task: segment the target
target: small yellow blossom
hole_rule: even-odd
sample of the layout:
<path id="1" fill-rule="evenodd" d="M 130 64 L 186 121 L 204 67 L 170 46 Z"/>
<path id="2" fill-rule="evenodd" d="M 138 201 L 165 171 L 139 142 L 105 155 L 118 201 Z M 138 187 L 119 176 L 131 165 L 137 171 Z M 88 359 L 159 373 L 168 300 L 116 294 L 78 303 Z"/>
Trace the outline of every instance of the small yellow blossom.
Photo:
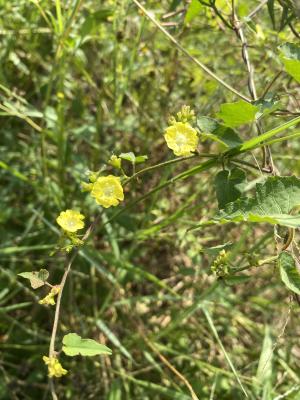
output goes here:
<path id="1" fill-rule="evenodd" d="M 59 361 L 56 357 L 51 357 L 43 356 L 43 360 L 48 367 L 48 376 L 51 377 L 58 377 L 56 378 L 62 377 L 62 376 L 67 374 L 68 371 L 63 368 Z"/>
<path id="2" fill-rule="evenodd" d="M 164 137 L 166 141 L 169 148 L 173 150 L 174 154 L 177 156 L 188 156 L 197 149 L 199 139 L 196 130 L 188 123 L 179 122 L 175 122 L 173 125 L 168 127 L 165 131 Z"/>
<path id="3" fill-rule="evenodd" d="M 93 186 L 93 183 L 91 183 L 81 182 L 81 189 L 83 192 L 87 192 L 92 190 Z"/>
<path id="4" fill-rule="evenodd" d="M 84 215 L 80 214 L 80 212 L 72 210 L 65 210 L 67 211 L 62 211 L 58 217 L 57 217 L 56 221 L 65 231 L 69 232 L 73 232 L 73 233 L 80 229 L 84 228 L 84 224 L 83 219 L 85 218 Z"/>
<path id="5" fill-rule="evenodd" d="M 123 189 L 121 183 L 120 178 L 112 175 L 109 175 L 104 177 L 99 177 L 93 185 L 93 188 L 91 192 L 92 197 L 94 197 L 97 203 L 105 208 L 108 208 L 112 206 L 118 206 L 119 202 L 124 200 L 124 196 Z"/>
<path id="6" fill-rule="evenodd" d="M 108 163 L 112 166 L 118 169 L 121 169 L 121 162 L 122 162 L 121 158 L 117 157 L 116 155 L 112 155 Z"/>
<path id="7" fill-rule="evenodd" d="M 60 289 L 60 287 L 58 284 L 57 286 L 53 286 L 51 290 L 43 299 L 39 300 L 39 304 L 46 305 L 55 305 L 55 296 L 59 293 Z"/>

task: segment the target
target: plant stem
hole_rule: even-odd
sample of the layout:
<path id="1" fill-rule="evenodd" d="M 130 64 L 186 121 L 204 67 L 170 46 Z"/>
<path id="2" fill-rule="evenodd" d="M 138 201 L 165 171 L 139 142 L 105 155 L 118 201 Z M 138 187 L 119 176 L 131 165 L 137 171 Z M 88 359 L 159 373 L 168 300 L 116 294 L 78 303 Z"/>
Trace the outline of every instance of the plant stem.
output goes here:
<path id="1" fill-rule="evenodd" d="M 263 260 L 258 261 L 257 265 L 251 265 L 251 264 L 244 267 L 239 268 L 234 270 L 234 273 L 241 272 L 249 269 L 255 267 L 260 267 L 267 264 L 270 264 L 277 260 L 278 256 L 279 255 L 276 255 Z"/>
<path id="2" fill-rule="evenodd" d="M 147 167 L 136 172 L 123 183 L 123 186 L 127 185 L 129 182 L 138 177 L 138 176 L 147 172 L 173 164 L 183 161 L 198 157 L 209 158 L 216 158 L 218 154 L 208 153 L 198 153 L 190 156 L 180 157 L 160 163 L 149 167 Z"/>
<path id="3" fill-rule="evenodd" d="M 74 251 L 67 263 L 67 265 L 59 286 L 60 286 L 60 290 L 58 294 L 57 299 L 55 310 L 54 322 L 53 323 L 51 336 L 49 348 L 49 357 L 55 357 L 56 354 L 55 349 L 55 343 L 57 332 L 60 313 L 61 301 L 63 291 L 66 281 L 68 275 L 70 271 L 72 264 L 76 257 L 79 251 L 78 246 Z M 101 212 L 95 219 L 93 223 L 90 225 L 82 239 L 84 243 L 85 243 L 95 228 L 101 217 Z M 52 378 L 50 378 L 50 387 L 53 400 L 57 400 L 57 396 L 55 392 L 54 384 Z"/>
<path id="4" fill-rule="evenodd" d="M 132 0 L 137 6 L 158 28 L 174 45 L 192 61 L 208 74 L 211 77 L 224 87 L 239 97 L 248 102 L 252 101 L 251 100 L 228 84 L 222 79 L 219 77 L 204 64 L 200 61 L 194 57 L 182 46 L 180 44 L 167 30 L 163 28 L 163 27 L 144 7 L 140 4 L 138 0 Z"/>

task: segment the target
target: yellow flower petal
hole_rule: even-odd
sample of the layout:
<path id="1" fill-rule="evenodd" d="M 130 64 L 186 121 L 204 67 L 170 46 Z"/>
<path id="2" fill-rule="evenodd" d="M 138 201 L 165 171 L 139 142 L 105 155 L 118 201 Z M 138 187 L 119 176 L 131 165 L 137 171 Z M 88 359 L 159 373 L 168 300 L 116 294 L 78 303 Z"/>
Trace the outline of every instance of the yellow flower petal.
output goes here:
<path id="1" fill-rule="evenodd" d="M 58 217 L 57 217 L 56 221 L 65 231 L 74 233 L 75 232 L 80 229 L 84 228 L 84 223 L 83 221 L 85 217 L 80 212 L 73 210 L 65 210 L 67 211 L 62 211 Z"/>
<path id="2" fill-rule="evenodd" d="M 173 151 L 176 156 L 188 156 L 197 149 L 199 139 L 196 131 L 189 123 L 177 122 L 171 126 L 166 129 L 164 137 L 167 143 L 167 146 Z"/>
<path id="3" fill-rule="evenodd" d="M 97 179 L 93 185 L 93 188 L 91 192 L 92 197 L 94 197 L 97 203 L 105 208 L 108 208 L 112 206 L 118 206 L 119 202 L 124 200 L 124 194 L 120 178 L 112 175 L 108 175 L 110 176 L 96 178 Z"/>

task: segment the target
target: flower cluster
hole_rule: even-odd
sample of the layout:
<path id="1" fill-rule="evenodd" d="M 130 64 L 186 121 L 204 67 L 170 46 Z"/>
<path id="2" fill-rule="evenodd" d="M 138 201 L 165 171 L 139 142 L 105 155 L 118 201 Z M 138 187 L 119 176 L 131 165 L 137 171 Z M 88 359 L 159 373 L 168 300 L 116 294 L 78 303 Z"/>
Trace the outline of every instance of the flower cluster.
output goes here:
<path id="1" fill-rule="evenodd" d="M 53 286 L 51 290 L 43 299 L 39 300 L 39 304 L 46 305 L 55 305 L 55 296 L 59 293 L 60 289 L 60 286 L 58 285 L 54 286 Z"/>
<path id="2" fill-rule="evenodd" d="M 184 123 L 190 122 L 194 122 L 196 118 L 194 110 L 191 109 L 190 106 L 183 105 L 181 109 L 177 114 L 177 120 Z"/>
<path id="3" fill-rule="evenodd" d="M 64 376 L 62 375 L 66 375 L 68 371 L 62 367 L 62 366 L 59 361 L 56 357 L 51 357 L 43 356 L 43 360 L 44 362 L 48 367 L 48 376 L 50 377 L 54 377 L 58 378 Z"/>
<path id="4" fill-rule="evenodd" d="M 229 265 L 228 258 L 228 254 L 225 250 L 221 250 L 211 266 L 211 270 L 217 277 L 222 278 L 230 275 Z"/>

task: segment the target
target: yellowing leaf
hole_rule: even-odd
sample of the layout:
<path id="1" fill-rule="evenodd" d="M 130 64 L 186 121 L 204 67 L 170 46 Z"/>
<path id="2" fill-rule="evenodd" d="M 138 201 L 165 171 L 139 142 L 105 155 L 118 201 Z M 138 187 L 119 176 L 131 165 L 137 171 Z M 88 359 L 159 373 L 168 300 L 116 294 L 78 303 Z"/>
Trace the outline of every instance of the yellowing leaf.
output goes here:
<path id="1" fill-rule="evenodd" d="M 18 275 L 26 279 L 30 280 L 31 287 L 34 289 L 36 289 L 44 285 L 47 280 L 49 276 L 49 274 L 47 270 L 46 269 L 42 269 L 39 271 L 35 271 L 19 273 Z"/>

